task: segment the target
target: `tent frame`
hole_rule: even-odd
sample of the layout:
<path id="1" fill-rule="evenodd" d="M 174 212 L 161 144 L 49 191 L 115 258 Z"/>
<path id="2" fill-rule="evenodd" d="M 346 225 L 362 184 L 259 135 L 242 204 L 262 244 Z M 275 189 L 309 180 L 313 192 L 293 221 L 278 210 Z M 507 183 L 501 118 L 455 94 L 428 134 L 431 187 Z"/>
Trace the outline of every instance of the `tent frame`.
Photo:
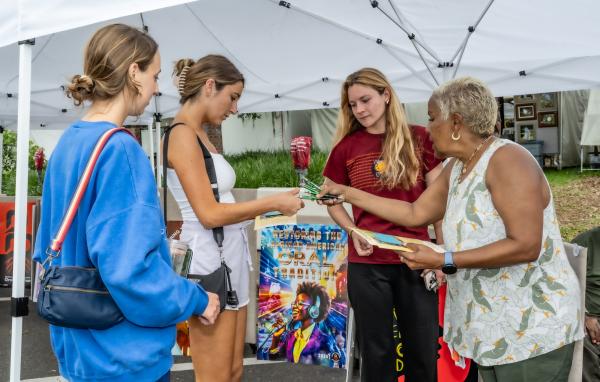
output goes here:
<path id="1" fill-rule="evenodd" d="M 584 147 L 587 146 L 598 146 L 596 145 L 582 145 L 584 144 L 580 145 L 580 173 L 581 173 L 585 171 L 600 171 L 600 167 L 596 168 L 590 167 L 592 166 L 585 168 L 584 165 Z"/>
<path id="2" fill-rule="evenodd" d="M 22 317 L 28 315 L 28 298 L 24 296 L 25 282 L 25 268 L 28 180 L 28 147 L 30 131 L 30 110 L 32 54 L 32 47 L 35 43 L 35 39 L 19 41 L 19 84 L 18 113 L 17 156 L 16 164 L 15 217 L 13 267 L 13 280 L 11 300 L 12 331 L 11 340 L 10 382 L 20 382 L 22 343 Z"/>
<path id="3" fill-rule="evenodd" d="M 51 40 L 47 40 L 37 56 L 32 58 L 32 46 L 35 40 L 25 40 L 19 42 L 18 109 L 17 170 L 15 205 L 14 272 L 11 303 L 12 325 L 10 375 L 10 382 L 20 381 L 21 350 L 22 340 L 22 316 L 26 315 L 27 300 L 24 296 L 24 280 L 27 208 L 28 170 L 28 147 L 30 128 L 31 104 L 53 109 L 51 106 L 31 100 L 31 85 L 32 63 Z M 460 67 L 476 69 L 476 65 L 462 64 L 463 55 L 470 39 L 494 2 L 489 0 L 474 22 L 464 26 L 466 30 L 464 38 L 449 61 L 442 61 L 420 36 L 417 29 L 408 23 L 394 3 L 389 1 L 397 20 L 380 9 L 377 1 L 369 2 L 375 11 L 382 11 L 411 41 L 414 51 L 395 44 L 323 16 L 285 1 L 267 0 L 275 6 L 286 8 L 290 12 L 299 12 L 364 38 L 381 47 L 388 52 L 416 78 L 428 86 L 423 92 L 433 88 L 442 81 L 455 77 Z M 600 84 L 600 81 L 589 80 L 575 76 L 554 75 L 543 73 L 546 69 L 560 67 L 568 63 L 583 61 L 583 57 L 570 57 L 548 64 L 519 68 L 520 71 L 502 70 L 498 77 L 487 81 L 488 84 L 502 82 L 507 79 L 533 77 L 554 79 L 565 82 Z M 274 99 L 285 99 L 306 101 L 298 92 L 303 89 L 318 86 L 329 81 L 340 81 L 340 79 L 330 78 L 325 75 L 307 79 L 304 85 L 298 85 L 279 91 L 257 92 L 265 97 L 242 108 L 241 112 L 250 112 L 258 109 Z M 419 58 L 425 68 L 414 68 L 401 58 L 406 55 Z M 157 162 L 160 163 L 160 117 L 155 118 L 157 145 Z M 328 100 L 308 100 L 317 107 L 329 107 L 339 99 Z M 204 27 L 218 41 L 218 37 L 214 34 L 188 4 L 183 4 Z M 157 171 L 157 185 L 162 185 L 160 171 Z M 168 1 L 170 6 L 185 1 Z M 139 12 L 142 24 L 146 27 L 143 17 L 143 12 Z M 168 116 L 173 110 L 163 110 L 164 116 Z M 127 11 L 121 10 L 115 17 L 124 15 Z M 157 105 L 155 112 L 157 116 L 161 116 Z M 68 29 L 82 26 L 73 24 Z M 12 93 L 5 96 L 11 98 L 16 95 Z M 165 97 L 176 97 L 166 93 Z M 65 111 L 59 110 L 60 114 L 64 115 Z M 243 65 L 239 59 L 235 61 Z"/>

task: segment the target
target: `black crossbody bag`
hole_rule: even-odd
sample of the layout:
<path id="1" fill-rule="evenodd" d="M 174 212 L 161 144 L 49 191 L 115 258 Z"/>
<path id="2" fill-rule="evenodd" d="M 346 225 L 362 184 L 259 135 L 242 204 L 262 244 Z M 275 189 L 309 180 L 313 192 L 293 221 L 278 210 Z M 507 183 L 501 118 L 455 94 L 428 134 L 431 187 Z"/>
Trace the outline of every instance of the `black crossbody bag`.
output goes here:
<path id="1" fill-rule="evenodd" d="M 187 278 L 197 281 L 206 291 L 214 293 L 219 296 L 220 306 L 220 310 L 223 311 L 226 305 L 236 307 L 239 303 L 236 291 L 233 290 L 230 276 L 231 270 L 226 263 L 223 254 L 223 250 L 224 232 L 223 227 L 217 227 L 212 229 L 214 239 L 217 245 L 219 255 L 221 264 L 219 268 L 213 272 L 206 275 L 188 274 Z M 220 199 L 219 196 L 217 178 L 212 156 L 209 151 L 199 138 L 196 138 L 202 150 L 206 169 L 214 196 L 218 203 Z M 163 148 L 163 178 L 164 182 L 163 191 L 163 204 L 165 225 L 167 221 L 166 207 L 167 205 L 167 167 L 168 161 L 167 157 L 169 136 L 172 129 L 178 125 L 183 125 L 183 123 L 177 123 L 168 127 L 164 133 Z"/>

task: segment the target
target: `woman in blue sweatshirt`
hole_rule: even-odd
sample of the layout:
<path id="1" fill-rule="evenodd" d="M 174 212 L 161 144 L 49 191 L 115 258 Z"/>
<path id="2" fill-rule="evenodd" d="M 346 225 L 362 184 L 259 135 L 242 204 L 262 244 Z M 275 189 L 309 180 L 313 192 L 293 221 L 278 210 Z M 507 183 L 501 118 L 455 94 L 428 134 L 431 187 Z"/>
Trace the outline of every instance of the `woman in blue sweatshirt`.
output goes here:
<path id="1" fill-rule="evenodd" d="M 204 323 L 213 324 L 218 314 L 218 296 L 206 292 L 197 285 L 176 275 L 171 269 L 169 251 L 165 236 L 165 229 L 150 163 L 138 142 L 128 134 L 116 133 L 109 141 L 100 155 L 74 220 L 63 244 L 61 256 L 54 262 L 66 266 L 96 267 L 110 293 L 125 317 L 122 322 L 106 330 L 74 329 L 50 325 L 50 337 L 61 375 L 71 381 L 168 381 L 172 362 L 171 349 L 175 340 L 175 324 L 193 315 L 201 316 Z M 125 25 L 115 24 L 101 28 L 93 36 L 85 49 L 84 74 L 74 76 L 66 94 L 78 105 L 91 100 L 91 106 L 81 120 L 74 123 L 65 131 L 56 147 L 48 165 L 43 188 L 41 220 L 33 259 L 41 263 L 46 259 L 45 251 L 56 234 L 81 174 L 96 143 L 102 134 L 108 130 L 122 125 L 127 116 L 140 115 L 158 89 L 157 81 L 160 70 L 160 57 L 157 44 L 149 35 Z"/>

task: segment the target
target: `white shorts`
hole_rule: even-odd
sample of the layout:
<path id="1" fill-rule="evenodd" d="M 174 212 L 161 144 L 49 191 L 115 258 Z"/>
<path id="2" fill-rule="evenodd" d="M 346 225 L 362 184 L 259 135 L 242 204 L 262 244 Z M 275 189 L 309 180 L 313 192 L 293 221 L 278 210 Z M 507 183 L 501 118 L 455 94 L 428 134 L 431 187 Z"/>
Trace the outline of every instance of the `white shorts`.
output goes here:
<path id="1" fill-rule="evenodd" d="M 251 259 L 248 246 L 246 227 L 249 223 L 240 223 L 224 227 L 223 254 L 227 265 L 231 270 L 230 275 L 233 289 L 236 291 L 239 303 L 237 307 L 227 305 L 225 309 L 236 310 L 247 305 L 249 301 L 249 274 L 252 269 Z M 193 252 L 193 256 L 189 272 L 190 274 L 205 275 L 211 273 L 220 267 L 220 260 L 216 243 L 211 230 L 205 228 L 197 221 L 184 221 L 180 239 L 188 244 Z"/>

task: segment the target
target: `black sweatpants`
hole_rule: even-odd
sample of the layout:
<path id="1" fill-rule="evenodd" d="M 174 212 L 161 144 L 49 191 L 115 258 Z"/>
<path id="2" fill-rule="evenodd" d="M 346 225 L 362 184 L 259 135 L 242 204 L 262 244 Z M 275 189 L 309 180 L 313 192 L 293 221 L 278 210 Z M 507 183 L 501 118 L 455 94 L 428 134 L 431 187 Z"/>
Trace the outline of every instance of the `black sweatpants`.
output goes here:
<path id="1" fill-rule="evenodd" d="M 393 336 L 393 316 L 392 311 L 395 306 L 402 344 L 405 382 L 437 382 L 437 356 L 439 331 L 438 320 L 438 303 L 437 294 L 426 290 L 419 271 L 412 271 L 405 265 L 381 265 L 350 263 L 348 270 L 348 291 L 350 302 L 354 310 L 357 330 L 358 345 L 361 353 L 363 382 L 397 382 L 395 342 Z"/>

